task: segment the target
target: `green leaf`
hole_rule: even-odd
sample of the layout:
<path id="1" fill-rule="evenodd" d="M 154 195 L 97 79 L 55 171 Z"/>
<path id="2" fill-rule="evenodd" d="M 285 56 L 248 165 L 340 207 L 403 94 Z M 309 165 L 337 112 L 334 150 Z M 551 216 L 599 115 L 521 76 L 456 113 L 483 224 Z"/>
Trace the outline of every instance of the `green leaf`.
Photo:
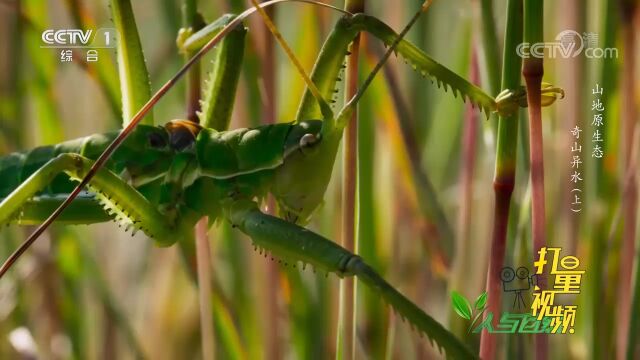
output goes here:
<path id="1" fill-rule="evenodd" d="M 148 100 L 151 94 L 148 71 L 147 70 L 140 40 L 130 0 L 110 0 L 112 12 L 113 20 L 118 33 L 117 50 L 118 65 L 122 100 L 122 105 L 123 127 L 129 124 L 128 123 L 137 112 Z M 150 111 L 141 122 L 142 124 L 153 125 L 153 113 Z"/>
<path id="2" fill-rule="evenodd" d="M 480 294 L 476 300 L 474 305 L 477 310 L 483 310 L 486 305 L 487 301 L 487 292 L 485 291 L 481 295 Z"/>
<path id="3" fill-rule="evenodd" d="M 486 310 L 487 309 L 483 309 L 480 313 L 479 311 L 474 318 L 469 326 L 467 333 L 469 334 L 473 330 L 474 326 L 478 320 L 478 319 L 482 317 L 482 316 Z"/>
<path id="4" fill-rule="evenodd" d="M 463 318 L 470 320 L 471 318 L 471 306 L 468 300 L 463 296 L 454 290 L 451 294 L 452 302 L 453 307 L 456 313 Z"/>

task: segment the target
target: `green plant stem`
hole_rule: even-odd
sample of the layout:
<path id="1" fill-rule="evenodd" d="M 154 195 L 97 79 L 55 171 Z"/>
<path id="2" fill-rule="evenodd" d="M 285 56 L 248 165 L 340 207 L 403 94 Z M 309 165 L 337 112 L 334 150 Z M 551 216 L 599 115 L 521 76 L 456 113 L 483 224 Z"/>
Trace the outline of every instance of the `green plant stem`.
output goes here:
<path id="1" fill-rule="evenodd" d="M 595 159 L 592 171 L 596 177 L 595 181 L 597 201 L 605 205 L 603 212 L 598 213 L 593 225 L 590 247 L 589 272 L 595 275 L 591 276 L 589 297 L 590 301 L 591 337 L 588 342 L 591 343 L 591 359 L 599 359 L 604 357 L 604 349 L 609 349 L 613 334 L 611 317 L 606 315 L 614 312 L 616 291 L 604 291 L 604 284 L 612 282 L 604 280 L 606 274 L 605 263 L 607 240 L 610 236 L 611 226 L 615 221 L 614 214 L 618 212 L 618 190 L 617 173 L 615 167 L 604 166 L 605 162 L 610 161 L 614 164 L 618 151 L 617 128 L 619 122 L 605 121 L 602 127 L 602 133 L 605 140 L 604 149 L 605 153 L 603 159 Z M 611 57 L 603 59 L 599 82 L 604 91 L 602 95 L 602 102 L 606 110 L 605 118 L 613 118 L 617 107 L 614 103 L 616 89 L 618 85 L 618 59 Z M 618 10 L 616 1 L 606 1 L 603 5 L 604 20 L 601 32 L 604 39 L 603 48 L 612 48 L 616 46 L 616 42 L 618 30 Z"/>
<path id="2" fill-rule="evenodd" d="M 480 0 L 481 22 L 482 48 L 482 59 L 479 63 L 483 69 L 482 73 L 486 73 L 486 82 L 493 96 L 497 95 L 500 90 L 500 63 L 498 45 L 493 12 L 493 0 Z"/>
<path id="3" fill-rule="evenodd" d="M 532 190 L 532 233 L 535 255 L 539 249 L 545 245 L 545 220 L 543 151 L 543 146 L 541 116 L 541 96 L 540 89 L 543 73 L 543 58 L 529 57 L 524 59 L 522 72 L 526 83 L 528 108 L 530 127 L 530 159 Z M 542 18 L 543 14 L 542 1 L 536 0 L 524 0 L 524 42 L 536 43 L 543 41 L 542 26 Z"/>
<path id="4" fill-rule="evenodd" d="M 544 173 L 543 144 L 541 112 L 541 94 L 540 90 L 543 74 L 543 59 L 531 56 L 524 59 L 522 72 L 526 84 L 529 120 L 530 158 L 530 177 L 532 193 L 531 204 L 533 255 L 535 259 L 538 252 L 546 243 Z M 543 0 L 524 0 L 524 41 L 531 44 L 543 42 Z M 547 358 L 548 338 L 543 334 L 538 334 L 534 336 L 535 352 L 535 358 L 539 360 Z M 538 279 L 538 286 L 543 289 L 546 287 L 546 280 L 543 274 Z"/>
<path id="5" fill-rule="evenodd" d="M 281 293 L 279 282 L 279 268 L 277 262 L 272 261 L 266 263 L 266 292 L 265 296 L 266 302 L 266 327 L 265 338 L 267 359 L 275 360 L 282 358 L 283 354 L 278 327 L 273 325 L 278 323 L 280 311 L 278 305 L 278 299 Z M 277 122 L 276 117 L 277 112 L 276 105 L 277 100 L 276 77 L 275 47 L 274 38 L 266 26 L 262 26 L 262 32 L 264 47 L 264 51 L 261 57 L 261 63 L 262 67 L 261 71 L 263 79 L 266 99 L 263 103 L 262 115 L 266 124 L 273 124 Z M 275 215 L 275 199 L 270 195 L 267 200 L 267 214 Z M 275 15 L 275 8 L 266 9 L 268 15 L 273 19 Z"/>
<path id="6" fill-rule="evenodd" d="M 635 130 L 638 125 L 637 114 L 635 107 L 635 68 L 634 64 L 635 46 L 635 31 L 633 23 L 633 16 L 635 12 L 635 6 L 630 2 L 623 2 L 622 7 L 623 14 L 622 21 L 622 44 L 623 48 L 622 69 L 621 90 L 621 122 L 624 169 L 624 183 L 622 191 L 623 231 L 622 236 L 620 269 L 618 285 L 618 299 L 616 349 L 619 359 L 628 351 L 627 343 L 629 339 L 627 334 L 630 324 L 632 275 L 635 250 L 638 194 L 636 168 L 634 161 L 635 156 L 633 143 Z"/>
<path id="7" fill-rule="evenodd" d="M 499 117 L 494 180 L 495 206 L 491 251 L 488 269 L 486 290 L 488 294 L 487 313 L 492 312 L 495 320 L 500 312 L 501 296 L 502 291 L 500 277 L 500 272 L 504 262 L 509 211 L 511 198 L 515 184 L 515 178 L 518 130 L 518 112 L 508 117 Z M 522 0 L 509 0 L 507 4 L 507 19 L 505 37 L 505 46 L 503 54 L 502 89 L 514 89 L 520 85 L 521 58 L 515 52 L 517 45 L 522 42 Z M 497 351 L 497 335 L 483 331 L 481 335 L 480 356 L 484 359 L 494 359 Z"/>
<path id="8" fill-rule="evenodd" d="M 119 40 L 117 43 L 117 53 L 122 101 L 122 122 L 123 127 L 127 126 L 135 115 L 147 102 L 151 96 L 150 84 L 148 72 L 145 62 L 141 44 L 130 0 L 111 0 L 110 2 L 112 11 L 113 21 L 119 35 Z M 150 109 L 140 123 L 152 125 L 154 124 L 152 111 L 151 113 Z"/>
<path id="9" fill-rule="evenodd" d="M 209 222 L 208 217 L 203 217 L 197 223 L 194 230 L 195 234 L 195 247 L 196 255 L 200 321 L 202 356 L 203 360 L 215 360 L 215 342 L 214 319 L 212 311 L 213 300 L 212 291 L 212 275 L 211 252 L 208 234 Z M 197 113 L 200 109 L 201 81 L 201 67 L 199 63 L 193 65 L 186 75 L 187 84 L 186 105 L 186 116 L 188 120 L 198 123 L 199 119 Z M 195 33 L 205 24 L 197 12 L 197 0 L 185 0 L 183 6 L 183 27 L 192 29 Z M 185 56 L 185 63 L 195 54 L 187 52 Z"/>
<path id="10" fill-rule="evenodd" d="M 343 247 L 350 251 L 355 252 L 355 245 L 357 221 L 356 207 L 358 142 L 357 141 L 357 108 L 353 114 L 345 130 L 344 138 L 343 159 L 342 200 L 342 231 L 341 242 Z M 356 324 L 355 317 L 356 286 L 354 278 L 349 278 L 340 283 L 340 298 L 339 321 L 336 357 L 342 359 L 355 359 Z M 360 36 L 358 33 L 351 44 L 345 72 L 345 102 L 349 101 L 358 92 L 358 66 L 360 42 Z M 364 13 L 365 5 L 364 0 L 346 0 L 344 9 L 352 13 Z"/>
<path id="11" fill-rule="evenodd" d="M 499 46 L 497 38 L 493 7 L 493 0 L 475 0 L 475 12 L 479 12 L 480 24 L 476 24 L 475 27 L 481 35 L 482 46 L 478 48 L 478 61 L 480 72 L 481 83 L 483 88 L 488 90 L 492 96 L 496 96 L 500 91 L 500 71 Z M 489 122 L 483 122 L 483 128 L 486 150 L 493 152 L 495 149 L 494 140 L 497 129 L 497 115 L 491 113 Z"/>
<path id="12" fill-rule="evenodd" d="M 195 63 L 189 70 L 186 75 L 187 88 L 186 99 L 186 116 L 188 120 L 198 123 L 199 119 L 196 113 L 200 110 L 201 82 L 201 67 L 200 63 Z M 197 11 L 196 0 L 185 0 L 183 7 L 183 26 L 186 28 L 190 28 L 195 32 L 202 28 L 204 23 Z M 195 53 L 187 51 L 184 56 L 186 63 Z"/>

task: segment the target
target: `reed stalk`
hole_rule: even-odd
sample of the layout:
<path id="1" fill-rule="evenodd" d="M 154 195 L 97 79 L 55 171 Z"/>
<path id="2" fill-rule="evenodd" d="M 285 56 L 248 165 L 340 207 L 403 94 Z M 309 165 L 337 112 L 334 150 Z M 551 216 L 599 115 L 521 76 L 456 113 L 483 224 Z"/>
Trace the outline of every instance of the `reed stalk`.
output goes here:
<path id="1" fill-rule="evenodd" d="M 341 243 L 347 250 L 355 252 L 355 245 L 357 221 L 356 206 L 358 145 L 357 138 L 357 109 L 353 114 L 351 120 L 345 129 L 343 155 L 342 202 L 342 224 Z M 342 281 L 340 285 L 339 322 L 337 334 L 337 348 L 336 357 L 342 359 L 355 359 L 355 341 L 356 329 L 355 312 L 356 290 L 355 279 L 349 278 Z M 350 54 L 347 58 L 345 73 L 345 102 L 349 101 L 357 92 L 358 84 L 358 66 L 360 42 L 360 35 L 356 35 L 350 47 Z M 365 5 L 365 0 L 346 0 L 344 9 L 352 13 L 364 13 Z"/>
<path id="2" fill-rule="evenodd" d="M 518 122 L 518 114 L 516 111 L 513 115 L 499 118 L 498 125 L 495 172 L 493 181 L 495 198 L 494 219 L 492 234 L 492 240 L 487 277 L 486 290 L 488 294 L 487 310 L 485 314 L 494 313 L 494 322 L 501 310 L 501 291 L 500 271 L 503 266 L 506 248 L 506 240 L 511 198 L 515 184 L 515 177 L 517 154 Z M 520 75 L 522 60 L 516 53 L 516 48 L 522 41 L 522 27 L 523 15 L 522 0 L 509 0 L 507 4 L 507 17 L 503 56 L 502 89 L 516 89 L 520 84 Z M 497 336 L 484 331 L 481 335 L 480 356 L 484 359 L 495 359 L 497 350 Z"/>
<path id="3" fill-rule="evenodd" d="M 626 291 L 629 294 L 628 303 L 630 307 L 625 311 L 629 316 L 625 324 L 618 323 L 619 329 L 617 356 L 619 360 L 625 358 L 629 360 L 637 358 L 638 352 L 638 333 L 640 329 L 640 261 L 639 246 L 632 246 L 632 254 L 629 255 L 631 263 L 628 270 L 631 271 L 635 261 L 635 274 L 631 280 L 630 289 Z M 627 189 L 636 191 L 629 196 L 634 196 L 636 207 L 633 212 L 634 217 L 632 222 L 635 224 L 637 217 L 637 186 L 638 154 L 640 151 L 640 127 L 636 124 L 632 135 L 631 156 L 629 166 L 629 177 L 625 180 L 632 184 L 625 184 Z"/>
<path id="4" fill-rule="evenodd" d="M 282 358 L 283 354 L 280 332 L 274 324 L 278 324 L 280 311 L 278 304 L 278 299 L 281 295 L 279 280 L 280 273 L 278 263 L 274 261 L 270 261 L 265 264 L 266 268 L 266 284 L 264 296 L 266 305 L 266 317 L 265 321 L 266 325 L 265 340 L 267 359 L 275 360 Z M 261 72 L 263 80 L 265 93 L 265 100 L 263 104 L 262 114 L 265 124 L 273 124 L 277 122 L 277 110 L 276 106 L 277 100 L 276 77 L 275 47 L 274 38 L 266 26 L 261 26 L 262 40 L 264 44 L 263 52 L 261 55 Z M 271 195 L 267 200 L 267 213 L 275 215 L 275 201 Z M 273 19 L 275 15 L 275 8 L 270 8 L 266 10 L 269 17 Z"/>
<path id="5" fill-rule="evenodd" d="M 211 250 L 208 235 L 209 222 L 208 217 L 203 217 L 197 223 L 194 229 L 198 288 L 202 356 L 203 360 L 215 360 L 215 337 L 212 308 L 213 301 L 212 296 L 212 277 Z M 199 119 L 197 113 L 200 109 L 201 83 L 201 66 L 198 62 L 192 66 L 186 75 L 186 119 L 198 123 Z M 197 0 L 185 0 L 183 4 L 183 26 L 197 32 L 204 24 L 197 10 Z M 185 56 L 186 62 L 194 55 L 188 52 Z"/>
<path id="6" fill-rule="evenodd" d="M 615 164 L 618 153 L 618 144 L 616 131 L 618 126 L 618 121 L 605 121 L 602 126 L 602 133 L 605 140 L 604 147 L 604 157 L 593 162 L 593 168 L 592 172 L 595 176 L 596 195 L 598 203 L 603 204 L 604 210 L 596 213 L 590 244 L 589 272 L 595 275 L 591 276 L 589 296 L 590 300 L 591 334 L 591 359 L 599 359 L 603 357 L 605 349 L 609 350 L 613 333 L 611 317 L 606 315 L 614 312 L 615 304 L 615 291 L 607 291 L 605 285 L 606 270 L 605 266 L 606 262 L 615 262 L 618 256 L 615 252 L 608 257 L 607 250 L 607 239 L 613 236 L 609 233 L 618 227 L 610 224 L 616 224 L 619 210 L 617 175 L 615 166 L 605 166 L 606 163 Z M 598 82 L 603 89 L 602 102 L 606 110 L 605 117 L 613 120 L 617 110 L 614 102 L 618 85 L 618 59 L 611 57 L 603 59 Z M 604 18 L 601 33 L 603 37 L 603 48 L 615 48 L 618 31 L 618 7 L 616 1 L 606 1 L 603 5 Z"/>
<path id="7" fill-rule="evenodd" d="M 499 51 L 493 11 L 493 0 L 479 0 L 480 14 L 481 23 L 480 24 L 480 29 L 482 44 L 478 52 L 478 61 L 481 77 L 481 81 L 486 84 L 485 87 L 489 89 L 492 95 L 498 94 L 500 90 L 500 75 L 499 71 L 500 67 Z"/>
<path id="8" fill-rule="evenodd" d="M 531 204 L 533 255 L 535 259 L 538 252 L 546 243 L 546 236 L 544 174 L 543 142 L 541 112 L 541 86 L 543 74 L 543 58 L 531 56 L 524 59 L 522 73 L 526 84 L 529 120 L 530 158 Z M 524 0 L 524 41 L 533 44 L 543 42 L 543 1 L 537 0 Z M 548 347 L 548 337 L 543 334 L 536 334 L 534 338 L 536 359 L 546 359 Z M 538 278 L 538 284 L 543 290 L 546 286 L 544 275 Z"/>

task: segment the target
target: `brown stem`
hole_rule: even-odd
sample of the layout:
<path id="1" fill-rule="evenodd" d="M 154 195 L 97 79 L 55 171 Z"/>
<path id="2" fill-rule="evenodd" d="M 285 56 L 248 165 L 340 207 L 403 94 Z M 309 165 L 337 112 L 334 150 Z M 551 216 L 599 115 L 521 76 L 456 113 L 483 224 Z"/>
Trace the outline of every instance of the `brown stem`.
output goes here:
<path id="1" fill-rule="evenodd" d="M 215 357 L 215 344 L 213 320 L 212 307 L 212 272 L 211 253 L 208 235 L 208 217 L 205 216 L 199 220 L 195 227 L 197 266 L 198 287 L 199 291 L 200 320 L 202 349 L 202 358 L 205 360 L 213 360 Z"/>
<path id="2" fill-rule="evenodd" d="M 474 295 L 475 288 L 467 279 L 471 278 L 468 273 L 470 269 L 469 265 L 473 257 L 473 251 L 471 225 L 474 192 L 473 189 L 474 175 L 477 157 L 478 112 L 467 102 L 465 113 L 463 132 L 462 154 L 460 176 L 462 197 L 458 217 L 458 232 L 456 239 L 455 259 L 452 268 L 452 273 L 450 289 L 460 291 L 469 298 Z M 455 334 L 462 337 L 466 335 L 467 324 L 452 312 L 450 312 L 450 327 Z M 479 85 L 479 71 L 477 51 L 476 47 L 472 45 L 472 51 L 470 67 L 470 81 Z"/>
<path id="3" fill-rule="evenodd" d="M 525 61 L 525 65 L 523 72 L 527 88 L 527 94 L 530 130 L 530 151 L 531 173 L 532 197 L 532 232 L 534 257 L 541 247 L 545 246 L 545 209 L 544 186 L 544 171 L 543 148 L 541 113 L 541 96 L 540 89 L 542 77 L 542 61 L 535 61 L 533 66 L 526 66 L 532 63 Z"/>
<path id="4" fill-rule="evenodd" d="M 199 118 L 196 113 L 200 110 L 200 104 L 199 102 L 201 90 L 200 84 L 201 72 L 199 64 L 197 64 L 192 67 L 187 76 L 187 119 L 195 123 L 199 123 Z M 196 99 L 196 101 L 191 101 L 191 99 Z"/>
<path id="5" fill-rule="evenodd" d="M 634 156 L 634 135 L 637 124 L 636 111 L 634 104 L 635 94 L 634 88 L 635 70 L 633 54 L 635 54 L 635 37 L 633 23 L 631 19 L 622 26 L 623 52 L 621 84 L 621 101 L 622 135 L 624 148 L 623 152 L 625 167 L 625 174 L 622 195 L 623 227 L 618 296 L 619 302 L 617 317 L 617 335 L 616 352 L 618 360 L 624 358 L 626 352 L 631 302 L 631 295 L 633 262 L 635 253 L 634 243 L 636 238 L 636 226 L 638 195 Z"/>
<path id="6" fill-rule="evenodd" d="M 506 241 L 510 203 L 515 181 L 515 173 L 513 176 L 499 177 L 494 178 L 495 207 L 494 208 L 494 222 L 491 249 L 491 253 L 487 276 L 487 283 L 486 287 L 488 294 L 487 310 L 485 314 L 494 313 L 494 327 L 496 322 L 496 317 L 500 313 L 501 305 L 502 283 L 500 276 L 506 250 Z M 485 331 L 482 336 L 480 351 L 480 357 L 483 359 L 494 359 L 497 348 L 497 341 L 496 334 L 491 334 Z M 490 337 L 494 340 L 489 341 Z"/>
<path id="7" fill-rule="evenodd" d="M 494 317 L 494 324 L 499 316 L 501 307 L 501 286 L 500 273 L 504 262 L 510 203 L 515 184 L 518 131 L 518 112 L 510 116 L 499 118 L 496 148 L 496 160 L 493 187 L 495 195 L 494 213 L 491 250 L 487 276 L 486 290 L 488 294 L 487 312 L 485 312 L 485 318 L 492 313 Z M 512 89 L 520 86 L 522 59 L 514 55 L 517 47 L 523 40 L 523 0 L 508 0 L 507 5 L 507 18 L 504 44 L 502 78 L 502 89 Z M 480 354 L 481 358 L 488 360 L 495 358 L 498 339 L 497 335 L 484 331 L 481 335 Z"/>
<path id="8" fill-rule="evenodd" d="M 266 268 L 265 276 L 266 285 L 265 303 L 267 309 L 265 322 L 266 324 L 265 335 L 267 359 L 274 360 L 282 358 L 283 354 L 283 350 L 281 344 L 281 335 L 278 327 L 280 310 L 278 306 L 278 298 L 280 297 L 279 270 L 277 262 L 272 261 L 265 264 Z M 261 69 L 265 93 L 262 113 L 264 117 L 264 123 L 268 124 L 272 124 L 276 123 L 276 101 L 277 97 L 276 88 L 276 82 L 275 45 L 274 38 L 263 22 L 260 26 L 263 39 L 262 67 Z M 266 212 L 273 215 L 275 207 L 275 202 L 272 196 L 268 196 Z M 269 8 L 266 12 L 272 20 L 275 16 L 275 8 Z"/>
<path id="9" fill-rule="evenodd" d="M 355 248 L 355 212 L 357 169 L 357 115 L 355 112 L 346 129 L 345 134 L 342 203 L 343 212 L 342 219 L 342 246 L 353 252 Z M 345 359 L 351 359 L 355 357 L 353 344 L 354 336 L 354 278 L 343 279 L 342 286 L 343 295 L 342 299 L 343 319 L 342 326 L 344 330 L 343 347 Z M 351 46 L 351 55 L 348 59 L 346 80 L 347 86 L 346 99 L 350 99 L 357 91 L 357 71 L 359 40 L 359 34 L 354 40 Z"/>
<path id="10" fill-rule="evenodd" d="M 215 345 L 212 307 L 212 278 L 211 253 L 208 235 L 208 217 L 204 216 L 198 221 L 194 229 L 195 236 L 196 258 L 200 319 L 202 358 L 206 360 L 213 360 L 215 356 Z M 186 75 L 187 80 L 186 103 L 186 118 L 192 122 L 199 123 L 197 113 L 200 109 L 201 79 L 201 64 L 194 64 L 188 71 Z M 192 1 L 184 1 L 183 25 L 190 27 L 195 31 L 199 30 L 204 24 L 196 9 L 196 4 Z M 185 56 L 185 62 L 189 61 L 193 54 L 188 52 Z"/>
<path id="11" fill-rule="evenodd" d="M 572 57 L 559 63 L 558 83 L 562 84 L 566 94 L 562 107 L 558 107 L 559 117 L 562 121 L 559 125 L 559 129 L 562 133 L 561 141 L 568 141 L 570 130 L 578 126 L 582 128 L 583 109 L 584 105 L 582 85 L 584 80 L 584 59 L 580 57 Z M 558 207 L 559 210 L 549 209 L 549 217 L 554 220 L 557 216 L 561 217 L 567 226 L 567 232 L 559 239 L 566 239 L 564 243 L 567 247 L 567 253 L 576 255 L 580 220 L 582 218 L 569 209 L 574 199 L 569 187 L 563 187 L 562 192 L 563 206 Z M 584 29 L 585 10 L 581 0 L 566 0 L 558 3 L 557 10 L 564 15 L 558 18 L 558 27 L 564 29 Z M 570 178 L 570 170 L 563 161 L 560 170 L 562 180 Z M 563 158 L 571 159 L 571 148 L 567 147 L 563 153 Z M 581 184 L 575 184 L 577 188 Z"/>
<path id="12" fill-rule="evenodd" d="M 543 73 L 543 63 L 541 58 L 529 58 L 524 60 L 523 73 L 526 82 L 530 132 L 530 173 L 532 196 L 531 200 L 532 208 L 531 216 L 532 222 L 533 255 L 536 259 L 539 250 L 546 244 L 544 173 L 543 140 L 541 114 L 541 93 L 540 91 Z M 537 334 L 534 338 L 536 359 L 546 359 L 548 344 L 548 338 L 543 334 Z M 546 288 L 546 280 L 544 274 L 538 278 L 538 286 L 542 289 Z"/>
<path id="13" fill-rule="evenodd" d="M 355 234 L 357 167 L 357 108 L 346 128 L 343 158 L 342 219 L 342 246 L 348 250 L 355 253 Z M 343 279 L 341 286 L 340 302 L 341 317 L 340 321 L 343 334 L 337 334 L 342 337 L 342 359 L 355 359 L 355 313 L 354 309 L 355 293 L 355 284 L 353 278 Z M 358 90 L 358 66 L 360 42 L 360 35 L 356 35 L 350 47 L 351 54 L 348 58 L 345 73 L 345 103 L 354 97 Z M 364 12 L 364 0 L 347 0 L 344 9 L 354 14 Z"/>

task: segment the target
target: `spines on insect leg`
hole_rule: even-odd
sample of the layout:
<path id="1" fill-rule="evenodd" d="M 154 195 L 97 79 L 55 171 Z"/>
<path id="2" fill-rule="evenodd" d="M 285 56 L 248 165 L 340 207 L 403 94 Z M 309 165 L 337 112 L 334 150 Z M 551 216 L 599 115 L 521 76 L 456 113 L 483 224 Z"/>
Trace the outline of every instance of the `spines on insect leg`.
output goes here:
<path id="1" fill-rule="evenodd" d="M 133 230 L 137 231 L 141 229 L 141 222 L 140 218 L 137 218 L 134 212 L 130 209 L 128 209 L 118 203 L 105 194 L 99 189 L 90 185 L 89 188 L 95 195 L 96 200 L 103 208 L 105 212 L 112 217 L 115 223 L 126 232 Z"/>
<path id="2" fill-rule="evenodd" d="M 348 46 L 360 29 L 351 26 L 352 16 L 343 16 L 338 22 L 323 45 L 312 71 L 311 79 L 316 85 L 322 96 L 326 99 L 332 99 L 336 88 L 336 83 L 341 80 L 339 76 L 343 66 Z M 296 121 L 312 119 L 319 119 L 322 115 L 318 104 L 309 89 L 306 89 L 303 96 L 296 115 Z"/>
<path id="3" fill-rule="evenodd" d="M 103 203 L 107 210 L 120 217 L 125 219 L 136 227 L 143 230 L 161 245 L 170 245 L 183 235 L 177 224 L 168 224 L 166 218 L 145 198 L 135 189 L 107 169 L 100 169 L 89 184 L 90 188 Z M 71 179 L 76 181 L 85 176 L 91 167 L 93 161 L 76 154 L 61 154 L 50 161 L 34 173 L 0 203 L 0 223 L 4 223 L 17 211 L 39 192 L 48 185 L 61 173 L 66 173 Z"/>
<path id="4" fill-rule="evenodd" d="M 289 262 L 299 261 L 328 272 L 332 272 L 342 275 L 344 264 L 352 255 L 338 245 L 323 238 L 299 226 L 276 217 L 262 213 L 252 201 L 237 201 L 225 209 L 227 215 L 233 226 L 250 236 L 257 247 L 265 250 L 282 260 Z"/>
<path id="5" fill-rule="evenodd" d="M 413 330 L 419 330 L 420 334 L 424 333 L 429 339 L 432 345 L 434 341 L 439 351 L 444 351 L 448 358 L 461 359 L 471 359 L 476 358 L 456 337 L 435 320 L 426 314 L 418 307 L 388 283 L 358 256 L 353 256 L 346 265 L 345 270 L 347 273 L 357 276 L 359 280 L 365 284 L 370 288 L 378 292 L 382 297 L 397 313 L 402 319 L 407 321 Z"/>
<path id="6" fill-rule="evenodd" d="M 484 111 L 487 116 L 490 112 L 495 110 L 495 101 L 491 96 L 483 92 L 482 90 L 431 58 L 413 44 L 406 40 L 401 40 L 398 44 L 396 50 L 396 54 L 398 54 L 410 63 L 414 70 L 418 71 L 423 77 L 429 76 L 436 81 L 438 87 L 447 91 L 447 86 L 451 88 L 453 94 L 459 93 L 463 99 L 468 98 L 471 103 L 475 104 Z M 374 17 L 363 15 L 357 15 L 354 17 L 359 17 L 358 22 L 359 27 L 373 35 L 382 41 L 388 46 L 396 39 L 397 35 L 392 29 L 383 22 Z"/>
<path id="7" fill-rule="evenodd" d="M 103 168 L 94 178 L 88 187 L 95 195 L 96 199 L 121 227 L 127 232 L 131 231 L 132 236 L 141 230 L 148 236 L 154 239 L 161 245 L 167 246 L 178 240 L 181 233 L 180 224 L 168 224 L 169 220 L 164 216 L 136 190 L 109 171 Z M 82 164 L 78 170 L 70 170 L 64 171 L 74 180 L 79 181 L 90 166 L 90 162 L 78 156 Z"/>

